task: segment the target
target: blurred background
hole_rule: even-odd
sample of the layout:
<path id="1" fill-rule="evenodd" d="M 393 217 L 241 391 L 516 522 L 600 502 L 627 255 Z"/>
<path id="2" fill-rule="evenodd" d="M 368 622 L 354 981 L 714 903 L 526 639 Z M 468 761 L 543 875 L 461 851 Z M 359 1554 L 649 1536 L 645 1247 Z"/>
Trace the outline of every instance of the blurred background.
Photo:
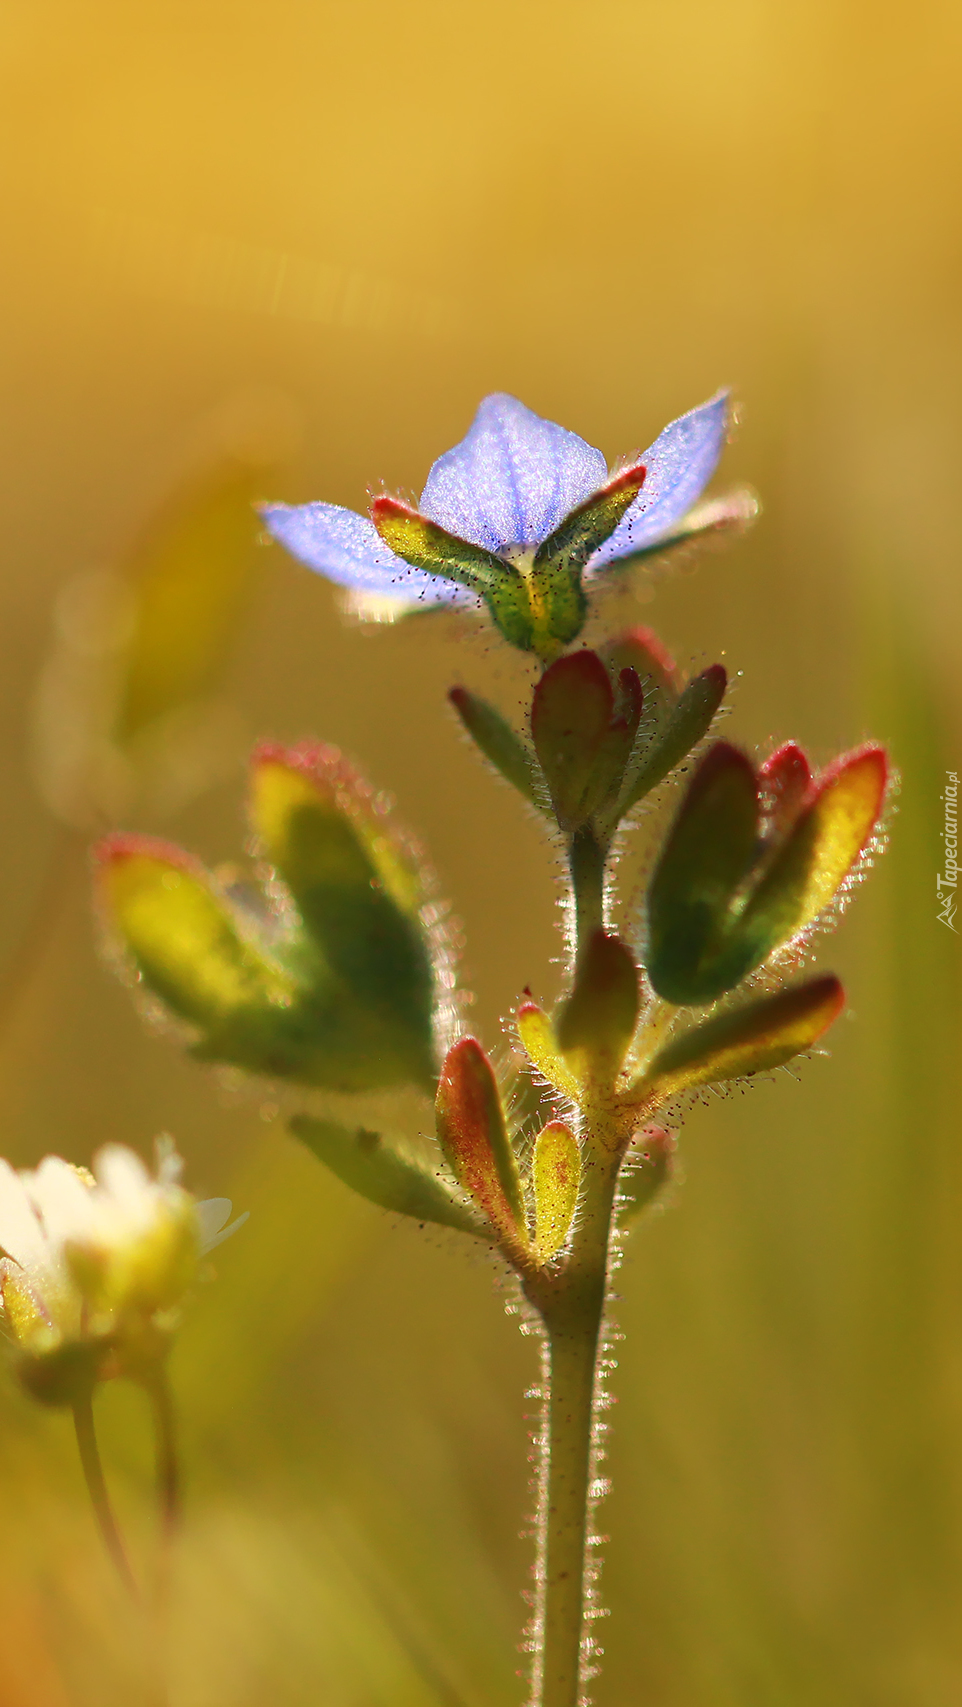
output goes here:
<path id="1" fill-rule="evenodd" d="M 960 766 L 961 11 L 947 1 L 787 0 L 532 0 L 390 5 L 381 0 L 4 0 L 0 7 L 2 556 L 0 1042 L 4 1153 L 20 1165 L 173 1132 L 199 1194 L 230 1193 L 251 1221 L 218 1256 L 175 1357 L 189 1500 L 173 1613 L 172 1707 L 518 1707 L 529 1465 L 521 1398 L 537 1367 L 488 1260 L 355 1200 L 287 1137 L 271 1092 L 226 1086 L 146 1027 L 99 955 L 85 872 L 89 834 L 107 822 L 172 836 L 213 861 L 242 852 L 243 753 L 253 735 L 327 738 L 354 756 L 426 842 L 463 933 L 474 1024 L 490 1043 L 522 986 L 551 997 L 559 949 L 553 867 L 535 825 L 459 740 L 443 694 L 459 678 L 517 707 L 529 683 L 524 666 L 447 616 L 371 632 L 343 623 L 327 585 L 255 536 L 250 498 L 327 499 L 363 509 L 370 484 L 419 489 L 433 458 L 462 435 L 482 394 L 505 388 L 614 455 L 647 445 L 666 421 L 732 382 L 743 414 L 722 475 L 755 485 L 765 510 L 752 535 L 670 578 L 641 578 L 607 618 L 653 622 L 683 662 L 722 659 L 739 678 L 726 733 L 752 744 L 799 738 L 822 760 L 870 733 L 890 742 L 904 779 L 891 850 L 819 961 L 845 975 L 852 1003 L 826 1058 L 693 1111 L 683 1134 L 684 1187 L 636 1236 L 620 1276 L 620 1325 L 600 1707 L 956 1707 L 962 1696 L 962 1182 L 958 1138 L 959 942 L 935 917 L 945 768 Z M 109 1707 L 152 1701 L 123 1604 L 98 1549 L 65 1418 L 31 1410 L 6 1381 L 0 1392 L 0 1707 Z M 138 1557 L 150 1547 L 148 1431 L 136 1395 L 117 1388 L 99 1403 L 108 1466 Z"/>

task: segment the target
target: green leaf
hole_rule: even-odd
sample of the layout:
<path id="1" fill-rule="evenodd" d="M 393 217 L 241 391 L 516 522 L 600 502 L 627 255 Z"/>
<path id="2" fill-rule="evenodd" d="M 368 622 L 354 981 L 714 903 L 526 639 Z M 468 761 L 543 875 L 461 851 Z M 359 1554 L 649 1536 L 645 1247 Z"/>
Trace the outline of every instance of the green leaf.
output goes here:
<path id="1" fill-rule="evenodd" d="M 623 791 L 611 815 L 612 822 L 616 823 L 678 766 L 707 734 L 727 689 L 727 673 L 722 665 L 713 665 L 690 682 L 667 713 L 662 727 L 652 743 L 639 754 L 637 764 L 630 766 Z"/>
<path id="2" fill-rule="evenodd" d="M 389 834 L 383 813 L 379 818 L 357 776 L 334 749 L 262 747 L 254 755 L 251 777 L 250 817 L 265 853 L 291 892 L 310 943 L 302 944 L 295 966 L 307 983 L 313 979 L 315 966 L 330 969 L 356 1007 L 363 1009 L 372 1027 L 383 1034 L 381 1045 L 408 1063 L 411 1079 L 434 1087 L 433 1011 L 435 990 L 430 947 L 420 919 L 422 888 L 417 864 Z"/>
<path id="3" fill-rule="evenodd" d="M 661 854 L 648 893 L 649 950 L 646 969 L 654 990 L 665 1000 L 680 1005 L 698 1005 L 714 1000 L 737 981 L 748 967 L 733 965 L 738 956 L 727 935 L 733 898 L 750 871 L 758 850 L 758 805 L 755 772 L 748 757 L 727 743 L 718 742 L 710 749 L 696 771 Z"/>
<path id="4" fill-rule="evenodd" d="M 436 1100 L 436 1125 L 438 1140 L 459 1184 L 473 1197 L 499 1235 L 511 1245 L 526 1247 L 527 1239 L 523 1197 L 517 1163 L 508 1135 L 503 1108 L 494 1071 L 479 1043 L 473 1037 L 464 1037 L 449 1051 L 441 1071 Z"/>
<path id="5" fill-rule="evenodd" d="M 801 812 L 745 908 L 739 924 L 740 932 L 753 942 L 756 965 L 777 945 L 806 928 L 833 900 L 873 834 L 884 803 L 888 777 L 888 764 L 884 749 L 871 744 L 841 757 L 820 777 L 813 800 Z"/>
<path id="6" fill-rule="evenodd" d="M 609 675 L 597 654 L 586 649 L 558 659 L 545 673 L 536 687 L 532 705 L 531 724 L 535 749 L 560 827 L 568 832 L 586 823 L 609 795 L 618 791 L 641 716 L 641 690 L 635 671 L 623 670 L 619 683 L 623 712 L 616 716 L 615 694 Z"/>
<path id="7" fill-rule="evenodd" d="M 228 647 L 252 588 L 261 524 L 253 506 L 264 472 L 229 458 L 219 466 L 183 485 L 155 515 L 120 567 L 131 595 L 131 633 L 125 649 L 123 683 L 114 731 L 117 740 L 126 743 L 149 723 L 208 692 L 222 667 Z"/>
<path id="8" fill-rule="evenodd" d="M 462 687 L 454 687 L 448 695 L 464 726 L 482 753 L 501 775 L 518 790 L 529 803 L 544 811 L 545 803 L 538 790 L 536 763 L 528 748 L 497 709 L 481 697 Z"/>
<path id="9" fill-rule="evenodd" d="M 423 1159 L 413 1154 L 400 1143 L 361 1128 L 351 1129 L 338 1123 L 301 1114 L 290 1119 L 290 1129 L 346 1186 L 386 1210 L 443 1225 L 486 1239 L 491 1234 L 470 1207 L 458 1201 L 442 1180 L 433 1173 Z"/>
<path id="10" fill-rule="evenodd" d="M 664 1047 L 628 1094 L 628 1099 L 643 1102 L 655 1097 L 662 1100 L 681 1091 L 771 1070 L 813 1046 L 835 1020 L 844 1005 L 844 990 L 836 976 L 824 975 L 705 1021 Z"/>
<path id="11" fill-rule="evenodd" d="M 577 1101 L 581 1092 L 580 1082 L 567 1063 L 562 1053 L 551 1021 L 545 1012 L 533 1002 L 527 1002 L 519 1008 L 516 1021 L 520 1040 L 533 1066 L 554 1088 L 573 1101 Z"/>
<path id="12" fill-rule="evenodd" d="M 270 1053 L 272 1034 L 283 1026 L 287 1010 L 299 994 L 295 980 L 259 944 L 204 870 L 174 846 L 146 837 L 114 835 L 98 849 L 99 886 L 106 915 L 123 940 L 145 985 L 179 1017 L 204 1031 L 204 1048 L 222 1046 L 228 1051 L 223 1058 L 247 1065 L 244 1055 Z"/>
<path id="13" fill-rule="evenodd" d="M 638 676 L 643 690 L 646 726 L 653 724 L 659 730 L 677 702 L 680 694 L 679 673 L 675 662 L 658 636 L 649 627 L 635 626 L 612 638 L 597 649 L 613 681 L 617 679 L 624 668 L 632 668 Z"/>

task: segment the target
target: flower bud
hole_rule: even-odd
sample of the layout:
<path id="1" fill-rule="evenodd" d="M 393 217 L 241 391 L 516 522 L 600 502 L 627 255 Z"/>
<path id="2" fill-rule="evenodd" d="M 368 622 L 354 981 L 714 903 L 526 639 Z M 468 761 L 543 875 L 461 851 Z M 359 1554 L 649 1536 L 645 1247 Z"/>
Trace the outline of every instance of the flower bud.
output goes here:
<path id="1" fill-rule="evenodd" d="M 621 788 L 642 711 L 641 685 L 633 668 L 624 669 L 618 679 L 618 701 L 609 674 L 597 653 L 583 650 L 558 659 L 543 675 L 535 691 L 531 714 L 532 738 L 560 828 L 570 833 L 588 822 Z"/>
<path id="2" fill-rule="evenodd" d="M 619 1073 L 632 1041 L 639 1016 L 639 991 L 638 970 L 628 947 L 617 938 L 599 930 L 593 933 L 577 961 L 573 989 L 560 1010 L 554 1027 L 559 1049 L 578 1082 L 612 1083 Z"/>

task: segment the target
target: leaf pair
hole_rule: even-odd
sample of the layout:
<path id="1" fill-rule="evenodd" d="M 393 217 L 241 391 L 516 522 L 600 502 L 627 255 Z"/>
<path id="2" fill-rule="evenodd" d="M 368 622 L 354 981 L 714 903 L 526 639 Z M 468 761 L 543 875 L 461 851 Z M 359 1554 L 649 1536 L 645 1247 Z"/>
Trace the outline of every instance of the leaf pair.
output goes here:
<path id="1" fill-rule="evenodd" d="M 549 1122 L 535 1140 L 531 1176 L 534 1230 L 529 1230 L 527 1205 L 518 1162 L 510 1138 L 494 1070 L 477 1040 L 465 1036 L 449 1052 L 441 1072 L 436 1103 L 436 1125 L 439 1142 L 457 1180 L 477 1206 L 496 1241 L 518 1266 L 547 1262 L 564 1245 L 576 1207 L 581 1169 L 579 1145 L 569 1128 L 560 1121 Z"/>
<path id="2" fill-rule="evenodd" d="M 874 833 L 884 802 L 888 773 L 884 750 L 868 745 L 841 757 L 814 781 L 803 754 L 794 745 L 781 748 L 757 773 L 747 754 L 720 741 L 709 750 L 693 778 L 659 860 L 648 892 L 648 976 L 657 994 L 678 1006 L 708 1004 L 735 986 L 777 948 L 808 928 L 845 884 Z"/>
<path id="3" fill-rule="evenodd" d="M 431 943 L 420 916 L 424 888 L 417 858 L 392 831 L 369 791 L 333 748 L 263 746 L 254 753 L 249 810 L 257 842 L 273 873 L 269 890 L 224 883 L 176 847 L 147 838 L 118 835 L 107 839 L 97 852 L 104 914 L 146 988 L 197 1033 L 192 1049 L 198 1057 L 343 1091 L 412 1082 L 433 1087 L 435 978 Z"/>

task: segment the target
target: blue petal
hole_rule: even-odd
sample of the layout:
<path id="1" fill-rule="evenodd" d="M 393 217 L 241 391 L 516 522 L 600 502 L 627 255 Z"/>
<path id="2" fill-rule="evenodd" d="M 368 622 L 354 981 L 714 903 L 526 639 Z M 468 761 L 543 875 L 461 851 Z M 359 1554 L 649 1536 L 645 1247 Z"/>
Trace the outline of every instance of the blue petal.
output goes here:
<path id="1" fill-rule="evenodd" d="M 729 392 L 727 388 L 667 426 L 649 449 L 638 460 L 646 464 L 646 479 L 638 498 L 609 539 L 593 554 L 587 567 L 589 574 L 620 558 L 627 557 L 656 543 L 662 537 L 668 536 L 697 499 L 716 468 L 725 439 L 728 419 Z"/>
<path id="2" fill-rule="evenodd" d="M 466 437 L 433 464 L 421 497 L 420 510 L 449 531 L 499 555 L 512 547 L 535 547 L 550 534 L 569 512 L 607 480 L 605 457 L 577 435 L 534 414 L 518 400 L 504 393 L 484 398 Z"/>
<path id="3" fill-rule="evenodd" d="M 407 603 L 461 603 L 472 596 L 459 586 L 414 569 L 387 547 L 369 519 L 343 507 L 320 502 L 296 506 L 278 503 L 262 506 L 261 513 L 269 532 L 297 558 L 338 585 L 361 592 L 400 599 Z"/>

